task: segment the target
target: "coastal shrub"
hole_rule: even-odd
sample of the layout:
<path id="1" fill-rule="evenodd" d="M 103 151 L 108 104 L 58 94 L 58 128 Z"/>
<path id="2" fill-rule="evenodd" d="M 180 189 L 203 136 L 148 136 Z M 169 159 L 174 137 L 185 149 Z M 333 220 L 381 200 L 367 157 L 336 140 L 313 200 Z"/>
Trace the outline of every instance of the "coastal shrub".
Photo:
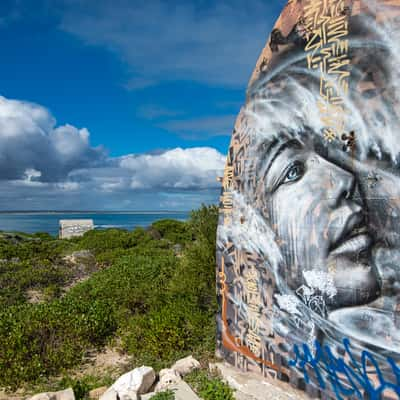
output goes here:
<path id="1" fill-rule="evenodd" d="M 184 251 L 182 256 L 176 264 L 170 279 L 165 280 L 167 286 L 158 292 L 158 297 L 162 299 L 164 306 L 150 308 L 148 313 L 131 319 L 122 336 L 125 350 L 140 362 L 145 362 L 162 368 L 180 357 L 191 353 L 203 359 L 213 354 L 215 345 L 215 314 L 217 310 L 215 291 L 215 242 L 211 238 L 215 237 L 217 218 L 217 208 L 213 206 L 209 207 L 203 206 L 200 210 L 192 213 L 192 217 L 188 223 L 188 230 L 193 233 L 195 240 Z"/>
<path id="2" fill-rule="evenodd" d="M 142 313 L 153 307 L 157 306 L 164 301 L 162 294 L 176 267 L 177 261 L 171 250 L 153 249 L 151 253 L 142 253 L 140 249 L 118 259 L 113 266 L 92 275 L 91 278 L 71 289 L 67 296 L 69 298 L 79 298 L 88 301 L 99 299 L 103 299 L 109 301 L 122 316 L 121 319 L 124 323 L 126 315 L 132 315 L 136 313 Z"/>
<path id="3" fill-rule="evenodd" d="M 46 290 L 49 295 L 52 287 L 53 294 L 60 293 L 58 288 L 65 284 L 72 274 L 70 270 L 59 265 L 52 264 L 47 258 L 43 260 L 24 260 L 16 262 L 10 261 L 0 263 L 0 306 L 9 306 L 23 303 L 27 301 L 27 289 Z"/>
<path id="4" fill-rule="evenodd" d="M 35 305 L 26 304 L 21 306 L 9 307 L 0 313 L 0 385 L 16 387 L 23 382 L 29 381 L 33 382 L 42 376 L 56 373 L 81 361 L 86 349 L 103 345 L 105 341 L 116 329 L 116 323 L 108 302 L 99 300 L 89 302 L 68 298 L 64 298 L 50 303 Z"/>
<path id="5" fill-rule="evenodd" d="M 212 378 L 205 382 L 201 385 L 198 393 L 200 397 L 204 400 L 234 400 L 233 393 L 232 389 L 228 385 L 218 378 Z"/>
<path id="6" fill-rule="evenodd" d="M 138 363 L 142 361 L 154 366 L 166 366 L 180 357 L 192 354 L 201 359 L 213 355 L 215 343 L 215 237 L 217 218 L 217 207 L 204 207 L 193 212 L 188 222 L 162 221 L 154 225 L 162 237 L 158 239 L 142 228 L 136 229 L 132 232 L 114 229 L 88 232 L 82 237 L 65 240 L 47 238 L 32 240 L 19 239 L 12 243 L 0 235 L 0 251 L 8 251 L 6 258 L 19 257 L 14 263 L 0 263 L 0 386 L 17 386 L 25 382 L 34 382 L 43 377 L 58 374 L 68 368 L 80 363 L 86 352 L 96 346 L 102 346 L 116 334 L 122 339 L 123 347 Z M 97 263 L 104 263 L 104 267 L 91 275 L 88 279 L 71 288 L 62 298 L 54 300 L 60 293 L 62 286 L 70 277 L 69 272 L 61 262 L 62 256 L 76 250 L 90 250 L 95 256 Z M 26 304 L 24 300 L 27 287 L 43 290 L 45 302 L 41 304 Z M 173 247 L 177 243 L 184 245 L 179 257 L 174 254 Z M 86 385 L 76 383 L 77 390 L 86 391 Z"/>
<path id="7" fill-rule="evenodd" d="M 76 400 L 84 400 L 89 399 L 89 392 L 93 389 L 104 386 L 109 386 L 113 383 L 113 379 L 109 376 L 100 376 L 88 375 L 84 375 L 76 378 L 69 376 L 65 376 L 59 381 L 54 390 L 62 390 L 69 387 L 73 389 Z"/>
<path id="8" fill-rule="evenodd" d="M 47 240 L 41 241 L 40 239 L 32 240 L 23 240 L 16 242 L 15 241 L 2 238 L 0 241 L 0 259 L 6 260 L 10 260 L 14 258 L 17 258 L 21 260 L 44 259 L 52 261 L 59 257 L 60 251 L 64 246 L 63 242 L 56 240 Z"/>
<path id="9" fill-rule="evenodd" d="M 152 224 L 152 228 L 157 230 L 160 234 L 162 238 L 167 240 L 174 244 L 184 244 L 192 240 L 192 234 L 186 222 L 176 220 L 168 219 L 157 221 Z"/>
<path id="10" fill-rule="evenodd" d="M 144 243 L 151 240 L 151 238 L 143 228 L 137 228 L 132 232 L 125 230 L 112 228 L 114 229 L 96 230 L 91 230 L 87 232 L 80 238 L 72 239 L 77 243 L 80 248 L 90 250 L 97 254 L 108 250 L 117 249 L 121 250 L 130 248 L 140 243 Z"/>
<path id="11" fill-rule="evenodd" d="M 216 375 L 205 370 L 195 370 L 185 377 L 185 380 L 203 400 L 234 400 L 233 391 L 231 388 Z"/>
<path id="12" fill-rule="evenodd" d="M 175 395 L 174 391 L 170 390 L 165 390 L 167 391 L 160 392 L 151 397 L 152 400 L 173 400 L 175 399 Z"/>
<path id="13" fill-rule="evenodd" d="M 91 387 L 84 380 L 74 379 L 69 379 L 64 381 L 64 387 L 71 387 L 73 391 L 75 396 L 75 400 L 83 400 L 87 398 L 88 398 L 88 394 L 91 389 Z"/>
<path id="14" fill-rule="evenodd" d="M 131 250 L 138 248 L 144 249 L 161 248 L 168 248 L 167 244 L 163 244 L 153 238 L 145 229 L 139 227 L 130 232 L 126 230 L 120 229 L 93 230 L 87 232 L 80 238 L 75 238 L 71 239 L 79 249 L 85 250 L 89 250 L 95 254 L 97 262 L 106 267 L 114 264 L 121 257 L 131 254 Z"/>
<path id="15" fill-rule="evenodd" d="M 188 304 L 183 299 L 177 300 L 157 309 L 153 309 L 146 314 L 138 315 L 130 319 L 128 326 L 123 329 L 122 341 L 124 349 L 136 359 L 138 363 L 149 363 L 158 368 L 163 368 L 189 353 L 194 353 L 196 348 L 201 348 L 203 343 L 208 343 L 208 339 L 209 335 L 214 336 L 210 329 L 213 325 L 214 315 L 204 313 Z"/>
<path id="16" fill-rule="evenodd" d="M 216 231 L 218 219 L 218 207 L 215 205 L 205 206 L 207 205 L 202 205 L 198 210 L 194 210 L 190 213 L 190 217 L 188 221 L 188 228 L 197 240 L 200 240 L 204 242 L 211 254 L 215 248 L 216 242 Z"/>
<path id="17" fill-rule="evenodd" d="M 183 256 L 170 282 L 170 290 L 173 295 L 181 298 L 184 297 L 186 302 L 193 306 L 205 311 L 216 312 L 215 280 L 216 250 L 216 230 L 218 214 L 218 210 L 216 206 L 202 206 L 202 208 L 192 212 L 188 223 L 189 229 L 193 234 L 196 239 L 192 244 L 185 249 Z"/>
<path id="18" fill-rule="evenodd" d="M 43 241 L 48 241 L 56 239 L 53 236 L 46 232 L 37 232 L 31 235 L 34 238 L 38 238 Z"/>

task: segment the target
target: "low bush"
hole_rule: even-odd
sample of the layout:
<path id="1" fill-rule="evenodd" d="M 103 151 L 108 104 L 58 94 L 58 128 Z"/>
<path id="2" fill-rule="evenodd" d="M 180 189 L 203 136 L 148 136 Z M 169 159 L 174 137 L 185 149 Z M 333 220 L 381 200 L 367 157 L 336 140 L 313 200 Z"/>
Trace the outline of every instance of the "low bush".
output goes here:
<path id="1" fill-rule="evenodd" d="M 205 370 L 196 370 L 185 377 L 185 379 L 192 387 L 200 397 L 204 400 L 234 400 L 233 391 L 230 387 L 217 376 Z"/>
<path id="2" fill-rule="evenodd" d="M 124 348 L 138 364 L 142 362 L 157 367 L 163 367 L 181 357 L 191 354 L 200 359 L 210 357 L 214 353 L 216 304 L 214 283 L 215 267 L 215 235 L 217 219 L 217 207 L 204 207 L 192 213 L 189 222 L 166 220 L 152 225 L 160 232 L 161 238 L 157 239 L 144 229 L 137 229 L 132 232 L 114 229 L 88 232 L 82 237 L 64 241 L 48 238 L 33 241 L 28 247 L 24 248 L 24 241 L 12 244 L 1 244 L 8 248 L 8 256 L 22 257 L 13 267 L 0 265 L 0 282 L 4 285 L 0 291 L 0 301 L 3 305 L 0 314 L 0 385 L 16 387 L 26 382 L 34 382 L 51 375 L 57 374 L 81 362 L 86 352 L 95 346 L 100 347 L 117 334 L 121 338 Z M 104 268 L 92 274 L 89 279 L 74 286 L 62 298 L 58 298 L 61 286 L 66 279 L 54 265 L 53 260 L 59 261 L 67 251 L 87 249 L 94 254 L 98 263 L 104 263 Z M 38 287 L 43 289 L 45 304 L 27 304 L 24 300 L 26 287 Z M 179 257 L 174 254 L 173 246 L 178 243 L 184 247 Z M 75 384 L 82 393 L 88 388 L 83 384 Z M 30 245 L 30 251 L 36 248 L 37 252 L 29 258 L 27 249 Z M 44 268 L 33 271 L 39 261 Z M 12 288 L 18 288 L 13 296 Z"/>
<path id="3" fill-rule="evenodd" d="M 136 316 L 130 319 L 129 323 L 121 332 L 124 349 L 133 356 L 137 364 L 149 364 L 158 369 L 164 368 L 181 358 L 190 354 L 197 356 L 202 356 L 205 350 L 214 346 L 214 313 L 205 313 L 189 304 L 183 299 L 176 299 L 162 307 L 150 310 L 147 314 Z"/>
<path id="4" fill-rule="evenodd" d="M 72 277 L 72 272 L 70 268 L 65 265 L 60 261 L 60 257 L 53 254 L 48 254 L 42 259 L 44 250 L 33 253 L 30 258 L 21 255 L 21 248 L 13 252 L 21 256 L 3 260 L 0 264 L 0 307 L 3 308 L 9 306 L 26 303 L 28 299 L 27 293 L 29 289 L 40 291 L 45 291 L 53 294 L 48 299 L 54 298 L 62 294 L 57 288 L 64 286 Z M 7 247 L 17 247 L 21 245 L 9 246 Z"/>
<path id="5" fill-rule="evenodd" d="M 151 238 L 143 228 L 137 228 L 132 232 L 125 230 L 112 228 L 114 229 L 96 230 L 91 230 L 87 232 L 80 238 L 73 239 L 73 241 L 77 243 L 80 248 L 91 250 L 96 255 L 109 250 L 117 249 L 121 250 L 131 248 L 139 244 L 143 244 L 151 240 Z"/>
<path id="6" fill-rule="evenodd" d="M 104 344 L 106 339 L 114 332 L 117 326 L 114 315 L 110 310 L 110 304 L 103 300 L 99 300 L 87 302 L 67 297 L 50 303 L 35 305 L 28 304 L 20 306 L 10 307 L 0 313 L 0 376 L 2 385 L 14 387 L 24 382 L 34 382 L 42 376 L 58 373 L 62 370 L 80 362 L 87 349 Z"/>
<path id="7" fill-rule="evenodd" d="M 28 236 L 15 235 L 15 234 L 10 235 L 0 234 L 0 259 L 5 260 L 11 260 L 14 258 L 21 260 L 29 260 L 33 261 L 46 260 L 52 263 L 58 261 L 62 253 L 72 248 L 73 248 L 73 242 L 54 239 L 50 235 L 46 235 L 44 239 L 40 238 L 43 234 L 36 236 L 32 235 Z"/>
<path id="8" fill-rule="evenodd" d="M 151 397 L 151 399 L 156 400 L 173 400 L 175 399 L 175 395 L 174 391 L 170 390 L 168 390 L 166 391 L 157 393 L 157 394 Z"/>
<path id="9" fill-rule="evenodd" d="M 104 386 L 109 386 L 113 383 L 109 376 L 105 377 L 89 375 L 86 375 L 79 378 L 72 378 L 68 376 L 64 376 L 57 384 L 56 390 L 62 390 L 70 386 L 73 389 L 76 400 L 84 400 L 89 399 L 89 392 L 93 389 L 98 388 Z"/>
<path id="10" fill-rule="evenodd" d="M 128 327 L 122 334 L 124 347 L 129 353 L 135 357 L 138 363 L 146 362 L 161 368 L 166 366 L 175 360 L 190 353 L 200 358 L 208 358 L 214 353 L 215 343 L 215 316 L 217 309 L 215 290 L 215 239 L 218 211 L 217 207 L 213 206 L 209 207 L 204 206 L 199 210 L 191 213 L 191 217 L 187 223 L 187 229 L 195 239 L 185 249 L 182 256 L 176 264 L 170 279 L 165 280 L 166 285 L 164 289 L 160 291 L 158 297 L 163 299 L 156 307 L 152 307 L 147 314 L 140 315 L 130 320 Z"/>
<path id="11" fill-rule="evenodd" d="M 167 240 L 174 244 L 184 244 L 192 240 L 192 233 L 189 228 L 187 223 L 176 220 L 167 219 L 158 221 L 152 224 L 152 228 L 159 232 L 162 238 Z"/>

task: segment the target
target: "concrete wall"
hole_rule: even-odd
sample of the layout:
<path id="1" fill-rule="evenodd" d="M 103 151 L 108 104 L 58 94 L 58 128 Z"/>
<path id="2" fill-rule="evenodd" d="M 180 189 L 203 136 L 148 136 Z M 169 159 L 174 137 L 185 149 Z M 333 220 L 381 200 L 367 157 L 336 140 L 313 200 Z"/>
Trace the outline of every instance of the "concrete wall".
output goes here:
<path id="1" fill-rule="evenodd" d="M 59 229 L 59 238 L 62 239 L 68 238 L 76 236 L 82 236 L 86 232 L 94 228 L 93 219 L 71 219 L 69 220 L 60 220 L 59 223 L 60 228 Z"/>
<path id="2" fill-rule="evenodd" d="M 291 0 L 285 7 L 258 60 L 247 91 L 247 99 L 236 121 L 229 149 L 222 185 L 217 244 L 217 283 L 220 308 L 218 319 L 218 353 L 239 368 L 290 382 L 313 397 L 330 398 L 398 398 L 400 393 L 400 317 L 400 130 L 399 115 L 400 1 Z"/>

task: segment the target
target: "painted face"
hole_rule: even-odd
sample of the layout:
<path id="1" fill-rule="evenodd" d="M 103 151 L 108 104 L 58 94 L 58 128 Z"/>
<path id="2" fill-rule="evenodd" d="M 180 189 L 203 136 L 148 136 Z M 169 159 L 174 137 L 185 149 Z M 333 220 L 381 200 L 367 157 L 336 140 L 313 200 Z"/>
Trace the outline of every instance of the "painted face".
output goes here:
<path id="1" fill-rule="evenodd" d="M 370 250 L 372 243 L 365 218 L 362 201 L 358 195 L 355 178 L 352 173 L 325 159 L 312 150 L 306 148 L 293 140 L 274 147 L 268 156 L 269 161 L 264 178 L 266 206 L 265 211 L 277 236 L 286 264 L 280 271 L 281 276 L 292 290 L 296 291 L 303 285 L 307 285 L 307 277 L 314 280 L 328 278 L 333 286 L 326 297 L 327 304 L 331 309 L 340 307 L 365 304 L 376 298 L 379 293 L 379 281 L 371 262 Z M 326 282 L 321 282 L 321 288 L 327 287 Z"/>

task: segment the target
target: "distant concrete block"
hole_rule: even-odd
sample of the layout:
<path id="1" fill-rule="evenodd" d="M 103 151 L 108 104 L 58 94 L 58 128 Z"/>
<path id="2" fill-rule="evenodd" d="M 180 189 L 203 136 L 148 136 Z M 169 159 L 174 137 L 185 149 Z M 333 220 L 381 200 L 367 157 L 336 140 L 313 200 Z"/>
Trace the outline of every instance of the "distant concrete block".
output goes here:
<path id="1" fill-rule="evenodd" d="M 94 224 L 92 219 L 72 219 L 68 220 L 59 220 L 59 238 L 62 239 L 69 238 L 77 236 L 82 236 L 86 232 L 90 230 L 94 229 Z"/>

